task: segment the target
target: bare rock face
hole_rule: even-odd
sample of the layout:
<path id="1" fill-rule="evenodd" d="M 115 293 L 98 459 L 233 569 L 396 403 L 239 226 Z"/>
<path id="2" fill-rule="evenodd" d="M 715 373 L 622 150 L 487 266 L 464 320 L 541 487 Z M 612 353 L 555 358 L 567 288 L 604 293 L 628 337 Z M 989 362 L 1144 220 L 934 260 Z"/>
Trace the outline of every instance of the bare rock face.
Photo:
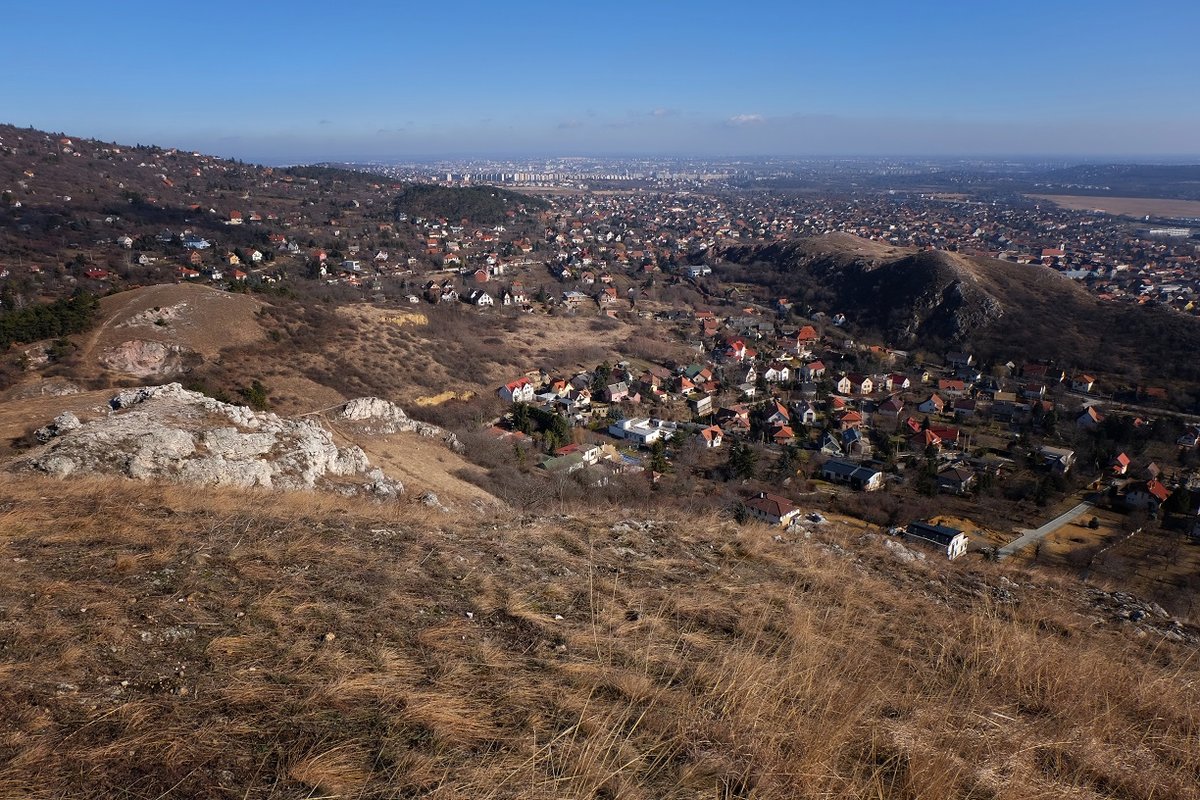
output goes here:
<path id="1" fill-rule="evenodd" d="M 168 344 L 156 341 L 130 340 L 108 349 L 102 353 L 100 360 L 103 365 L 111 369 L 141 378 L 182 373 L 187 371 L 186 363 L 188 352 L 176 344 Z"/>
<path id="2" fill-rule="evenodd" d="M 13 468 L 39 471 L 62 477 L 89 472 L 119 474 L 138 479 L 163 479 L 207 485 L 291 489 L 333 488 L 390 497 L 402 492 L 402 486 L 372 468 L 360 447 L 337 447 L 330 432 L 315 421 L 283 419 L 274 414 L 228 404 L 182 388 L 179 384 L 125 390 L 111 399 L 109 416 L 84 423 L 65 413 L 44 429 L 47 445 L 15 463 Z"/>
<path id="3" fill-rule="evenodd" d="M 50 424 L 35 431 L 35 438 L 40 442 L 46 442 L 60 435 L 76 430 L 83 425 L 80 421 L 72 412 L 66 411 L 57 416 Z"/>
<path id="4" fill-rule="evenodd" d="M 439 439 L 456 452 L 461 452 L 462 446 L 455 434 L 435 425 L 415 420 L 410 417 L 398 406 L 386 400 L 376 397 L 356 398 L 346 403 L 338 415 L 340 419 L 356 423 L 365 434 L 384 435 L 405 432 L 412 432 L 422 436 Z"/>

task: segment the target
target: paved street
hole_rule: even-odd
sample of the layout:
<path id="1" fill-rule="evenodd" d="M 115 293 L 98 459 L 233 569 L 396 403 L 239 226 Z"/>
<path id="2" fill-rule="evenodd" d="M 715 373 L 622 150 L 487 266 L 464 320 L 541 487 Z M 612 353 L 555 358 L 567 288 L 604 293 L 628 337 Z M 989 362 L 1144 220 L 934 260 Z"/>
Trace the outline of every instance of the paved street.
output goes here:
<path id="1" fill-rule="evenodd" d="M 1084 501 L 1050 521 L 1035 529 L 1025 531 L 1021 536 L 998 550 L 997 555 L 997 560 L 1002 560 L 1028 546 L 1033 544 L 1084 513 L 1089 509 L 1094 507 L 1093 503 Z"/>

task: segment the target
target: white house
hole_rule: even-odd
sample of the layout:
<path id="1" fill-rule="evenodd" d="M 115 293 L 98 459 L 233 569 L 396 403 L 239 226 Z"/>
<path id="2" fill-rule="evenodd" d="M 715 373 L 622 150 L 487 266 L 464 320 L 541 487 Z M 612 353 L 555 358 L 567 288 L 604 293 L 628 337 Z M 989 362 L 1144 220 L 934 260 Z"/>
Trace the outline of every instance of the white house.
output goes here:
<path id="1" fill-rule="evenodd" d="M 774 362 L 764 371 L 763 376 L 764 380 L 769 383 L 780 382 L 787 382 L 790 378 L 790 370 L 788 366 L 780 362 Z"/>
<path id="2" fill-rule="evenodd" d="M 817 360 L 807 363 L 800 368 L 800 379 L 803 381 L 811 381 L 819 379 L 825 375 L 826 368 L 822 361 Z"/>
<path id="3" fill-rule="evenodd" d="M 701 447 L 708 449 L 720 448 L 722 441 L 723 433 L 721 428 L 714 425 L 702 429 L 696 434 L 696 438 Z"/>
<path id="4" fill-rule="evenodd" d="M 534 388 L 532 382 L 527 378 L 523 377 L 502 386 L 498 389 L 497 393 L 499 397 L 509 403 L 518 402 L 526 403 L 531 402 L 534 398 Z"/>
<path id="5" fill-rule="evenodd" d="M 478 307 L 491 307 L 495 305 L 494 300 L 490 294 L 485 291 L 478 289 L 474 289 L 462 298 L 465 302 Z"/>
<path id="6" fill-rule="evenodd" d="M 862 491 L 874 491 L 884 488 L 884 476 L 882 472 L 850 462 L 834 459 L 830 459 L 821 466 L 819 474 L 821 478 L 830 482 L 845 484 Z"/>
<path id="7" fill-rule="evenodd" d="M 772 525 L 786 526 L 801 512 L 789 499 L 762 491 L 757 497 L 749 499 L 744 504 L 749 516 Z"/>
<path id="8" fill-rule="evenodd" d="M 633 441 L 642 446 L 647 446 L 658 440 L 672 435 L 676 429 L 676 423 L 655 418 L 630 418 L 621 420 L 610 425 L 608 429 L 609 434 L 621 439 Z"/>
<path id="9" fill-rule="evenodd" d="M 811 403 L 807 402 L 802 402 L 794 407 L 794 421 L 799 424 L 808 425 L 812 425 L 816 422 L 817 416 L 817 412 Z"/>
<path id="10" fill-rule="evenodd" d="M 948 559 L 953 559 L 964 554 L 967 550 L 968 540 L 965 534 L 960 530 L 948 526 L 936 525 L 924 522 L 913 522 L 908 525 L 905 534 L 907 538 L 945 553 Z"/>

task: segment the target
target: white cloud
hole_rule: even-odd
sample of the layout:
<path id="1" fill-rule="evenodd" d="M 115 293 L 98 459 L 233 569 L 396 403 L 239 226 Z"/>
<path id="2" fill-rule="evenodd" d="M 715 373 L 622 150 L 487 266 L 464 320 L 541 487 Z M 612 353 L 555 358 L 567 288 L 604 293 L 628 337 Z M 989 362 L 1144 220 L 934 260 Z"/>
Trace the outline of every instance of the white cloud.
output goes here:
<path id="1" fill-rule="evenodd" d="M 731 117 L 727 120 L 727 124 L 733 126 L 738 127 L 764 124 L 766 120 L 764 116 L 760 114 L 739 114 Z"/>

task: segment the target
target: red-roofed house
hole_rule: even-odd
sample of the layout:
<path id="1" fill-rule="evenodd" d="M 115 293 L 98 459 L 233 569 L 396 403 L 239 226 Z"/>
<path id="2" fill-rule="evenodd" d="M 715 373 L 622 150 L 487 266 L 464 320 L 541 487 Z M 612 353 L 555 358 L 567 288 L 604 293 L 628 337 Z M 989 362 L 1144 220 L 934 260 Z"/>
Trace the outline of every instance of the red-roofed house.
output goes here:
<path id="1" fill-rule="evenodd" d="M 1142 483 L 1138 483 L 1126 491 L 1125 498 L 1125 505 L 1132 509 L 1143 509 L 1153 512 L 1170 497 L 1171 491 L 1155 478 Z"/>
<path id="2" fill-rule="evenodd" d="M 1076 425 L 1081 429 L 1090 431 L 1098 428 L 1103 421 L 1104 417 L 1097 410 L 1094 406 L 1089 406 L 1084 411 L 1076 420 Z"/>
<path id="3" fill-rule="evenodd" d="M 718 448 L 722 445 L 723 433 L 720 427 L 714 425 L 702 429 L 696 433 L 696 437 L 702 447 L 709 449 Z"/>
<path id="4" fill-rule="evenodd" d="M 945 404 L 942 398 L 937 394 L 932 394 L 929 398 L 918 406 L 918 410 L 922 413 L 927 414 L 938 414 L 942 413 Z"/>
<path id="5" fill-rule="evenodd" d="M 523 377 L 506 384 L 497 390 L 498 396 L 503 400 L 510 403 L 517 402 L 527 403 L 532 401 L 534 397 L 534 388 L 531 381 L 527 378 Z"/>
<path id="6" fill-rule="evenodd" d="M 917 433 L 909 438 L 910 449 L 919 453 L 923 453 L 931 446 L 940 451 L 942 443 L 941 438 L 931 430 L 928 429 Z"/>
<path id="7" fill-rule="evenodd" d="M 763 492 L 757 496 L 746 501 L 744 505 L 749 515 L 754 518 L 772 525 L 787 525 L 798 515 L 800 510 L 788 499 L 771 493 Z"/>

